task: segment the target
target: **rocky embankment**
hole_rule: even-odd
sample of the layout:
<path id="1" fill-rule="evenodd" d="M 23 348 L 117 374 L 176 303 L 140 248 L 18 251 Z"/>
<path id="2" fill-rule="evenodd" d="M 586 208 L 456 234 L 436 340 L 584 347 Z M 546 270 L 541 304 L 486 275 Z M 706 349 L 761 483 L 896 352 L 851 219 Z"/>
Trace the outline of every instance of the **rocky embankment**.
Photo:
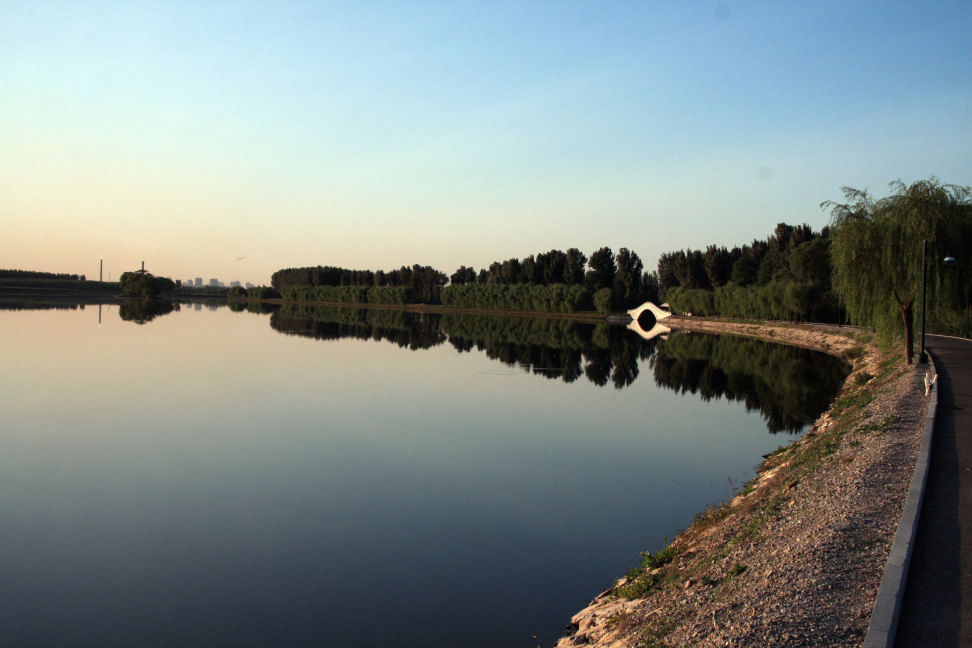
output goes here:
<path id="1" fill-rule="evenodd" d="M 664 324 L 681 329 L 748 335 L 842 355 L 854 368 L 830 410 L 819 418 L 802 439 L 765 458 L 757 477 L 730 502 L 697 515 L 695 523 L 654 556 L 645 556 L 644 567 L 624 577 L 571 619 L 572 634 L 559 640 L 558 647 L 588 646 L 620 648 L 648 647 L 765 646 L 814 647 L 861 646 L 917 458 L 926 404 L 923 375 L 897 357 L 885 357 L 864 332 L 813 327 L 741 324 L 673 317 Z"/>

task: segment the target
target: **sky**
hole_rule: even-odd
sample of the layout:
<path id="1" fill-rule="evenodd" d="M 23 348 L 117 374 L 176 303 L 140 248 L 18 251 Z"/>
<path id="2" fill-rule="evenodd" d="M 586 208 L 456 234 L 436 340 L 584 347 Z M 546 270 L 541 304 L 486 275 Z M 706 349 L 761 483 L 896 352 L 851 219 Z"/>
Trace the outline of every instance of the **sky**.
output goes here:
<path id="1" fill-rule="evenodd" d="M 450 275 L 462 264 L 479 269 L 495 261 L 559 249 L 629 248 L 652 270 L 662 252 L 740 245 L 768 237 L 779 222 L 822 228 L 830 221 L 820 202 L 841 199 L 843 185 L 885 196 L 893 179 L 909 183 L 934 176 L 946 183 L 972 186 L 972 4 L 968 0 L 911 2 L 889 0 L 741 1 L 340 1 L 0 1 L 0 268 L 76 273 L 97 280 L 102 259 L 105 279 L 141 267 L 172 279 L 209 278 L 267 284 L 277 269 L 318 265 L 377 270 L 428 264 Z"/>

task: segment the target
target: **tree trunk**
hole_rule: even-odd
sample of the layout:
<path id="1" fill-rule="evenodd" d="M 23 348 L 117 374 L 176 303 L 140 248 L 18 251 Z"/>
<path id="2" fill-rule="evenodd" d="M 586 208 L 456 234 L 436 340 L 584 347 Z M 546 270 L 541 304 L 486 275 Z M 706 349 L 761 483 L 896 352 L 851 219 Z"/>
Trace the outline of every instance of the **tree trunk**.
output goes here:
<path id="1" fill-rule="evenodd" d="M 900 304 L 904 324 L 905 340 L 905 348 L 906 364 L 910 365 L 913 364 L 914 352 L 913 310 L 913 301 Z"/>

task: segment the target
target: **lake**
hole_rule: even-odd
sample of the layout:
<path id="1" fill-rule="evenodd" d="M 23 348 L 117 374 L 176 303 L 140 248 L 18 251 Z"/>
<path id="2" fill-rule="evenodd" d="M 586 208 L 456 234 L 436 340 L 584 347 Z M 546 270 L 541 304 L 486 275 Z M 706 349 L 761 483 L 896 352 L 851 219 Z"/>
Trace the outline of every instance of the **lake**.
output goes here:
<path id="1" fill-rule="evenodd" d="M 790 442 L 829 402 L 845 372 L 833 358 L 749 340 L 680 334 L 648 342 L 624 327 L 559 321 L 405 314 L 401 312 L 289 307 L 270 313 L 235 312 L 227 307 L 183 304 L 157 316 L 116 306 L 0 311 L 0 401 L 3 410 L 0 453 L 0 646 L 502 646 L 534 648 L 556 642 L 573 613 L 639 561 L 639 552 L 659 549 L 708 505 L 719 504 L 750 480 L 762 455 Z"/>

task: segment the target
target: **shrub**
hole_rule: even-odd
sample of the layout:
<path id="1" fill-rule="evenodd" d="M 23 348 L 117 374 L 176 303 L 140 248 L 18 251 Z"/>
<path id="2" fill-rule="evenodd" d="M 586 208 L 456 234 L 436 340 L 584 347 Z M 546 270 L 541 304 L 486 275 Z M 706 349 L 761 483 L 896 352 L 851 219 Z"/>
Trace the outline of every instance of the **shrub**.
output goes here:
<path id="1" fill-rule="evenodd" d="M 593 298 L 595 309 L 598 313 L 609 314 L 612 310 L 612 291 L 608 288 L 603 288 L 594 293 Z"/>

